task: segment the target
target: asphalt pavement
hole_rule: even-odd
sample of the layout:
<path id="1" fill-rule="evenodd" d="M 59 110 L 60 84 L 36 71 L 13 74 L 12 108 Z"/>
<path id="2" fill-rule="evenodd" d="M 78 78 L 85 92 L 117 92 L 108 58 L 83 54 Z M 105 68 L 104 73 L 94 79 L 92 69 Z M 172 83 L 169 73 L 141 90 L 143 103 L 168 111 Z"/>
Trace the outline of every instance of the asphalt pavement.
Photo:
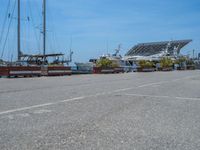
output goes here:
<path id="1" fill-rule="evenodd" d="M 200 71 L 181 71 L 165 72 L 143 73 L 131 73 L 103 75 L 83 75 L 60 77 L 52 77 L 8 79 L 4 78 L 0 79 L 0 150 L 80 150 L 140 150 L 196 150 L 200 149 Z"/>

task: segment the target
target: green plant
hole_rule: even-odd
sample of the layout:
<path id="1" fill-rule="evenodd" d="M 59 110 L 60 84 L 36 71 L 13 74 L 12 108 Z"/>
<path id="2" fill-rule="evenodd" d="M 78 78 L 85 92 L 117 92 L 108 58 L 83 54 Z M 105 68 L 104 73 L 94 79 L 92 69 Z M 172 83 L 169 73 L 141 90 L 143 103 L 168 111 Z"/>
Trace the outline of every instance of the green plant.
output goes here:
<path id="1" fill-rule="evenodd" d="M 173 60 L 172 59 L 167 57 L 163 57 L 160 61 L 161 68 L 168 68 L 173 66 Z"/>
<path id="2" fill-rule="evenodd" d="M 116 68 L 120 66 L 118 62 L 116 60 L 112 60 L 112 62 L 111 66 L 114 68 Z"/>
<path id="3" fill-rule="evenodd" d="M 186 65 L 188 66 L 192 66 L 195 65 L 194 61 L 189 59 L 189 60 L 186 61 Z"/>
<path id="4" fill-rule="evenodd" d="M 139 62 L 139 66 L 142 68 L 152 68 L 154 65 L 155 64 L 151 61 L 145 60 L 140 60 Z"/>
<path id="5" fill-rule="evenodd" d="M 112 67 L 112 61 L 106 58 L 100 58 L 102 59 L 98 60 L 96 66 L 99 67 L 107 68 Z"/>
<path id="6" fill-rule="evenodd" d="M 177 64 L 181 65 L 187 61 L 187 58 L 183 56 L 179 57 L 175 62 Z"/>

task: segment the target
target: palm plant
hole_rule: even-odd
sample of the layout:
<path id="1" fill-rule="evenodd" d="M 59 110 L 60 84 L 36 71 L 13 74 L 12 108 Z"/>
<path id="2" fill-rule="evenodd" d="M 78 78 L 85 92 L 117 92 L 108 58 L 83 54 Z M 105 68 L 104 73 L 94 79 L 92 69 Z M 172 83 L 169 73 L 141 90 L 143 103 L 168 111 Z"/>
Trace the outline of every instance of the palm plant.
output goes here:
<path id="1" fill-rule="evenodd" d="M 194 61 L 190 59 L 186 61 L 187 66 L 191 66 L 195 65 Z"/>
<path id="2" fill-rule="evenodd" d="M 182 56 L 178 58 L 175 63 L 181 65 L 187 61 L 187 58 L 183 56 Z"/>
<path id="3" fill-rule="evenodd" d="M 119 65 L 117 63 L 106 58 L 101 58 L 101 59 L 97 61 L 96 65 L 97 67 L 108 68 L 112 68 L 119 67 Z"/>
<path id="4" fill-rule="evenodd" d="M 193 60 L 189 59 L 186 61 L 186 63 L 187 69 L 192 70 L 196 69 L 195 68 L 195 62 Z"/>
<path id="5" fill-rule="evenodd" d="M 142 68 L 146 68 L 144 69 L 149 68 L 153 68 L 154 67 L 154 63 L 152 61 L 144 60 L 140 60 L 139 62 L 139 66 Z"/>
<path id="6" fill-rule="evenodd" d="M 169 68 L 173 66 L 173 62 L 171 58 L 167 57 L 163 57 L 160 61 L 160 64 L 161 68 Z"/>

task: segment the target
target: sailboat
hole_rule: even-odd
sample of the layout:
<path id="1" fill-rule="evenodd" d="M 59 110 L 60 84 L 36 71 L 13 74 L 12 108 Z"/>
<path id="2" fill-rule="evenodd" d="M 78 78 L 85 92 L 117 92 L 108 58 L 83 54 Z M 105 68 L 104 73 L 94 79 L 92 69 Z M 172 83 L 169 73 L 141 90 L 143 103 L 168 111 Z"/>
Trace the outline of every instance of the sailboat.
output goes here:
<path id="1" fill-rule="evenodd" d="M 42 10 L 43 18 L 43 32 L 42 30 L 43 38 L 43 54 L 34 55 L 30 55 L 24 54 L 23 53 L 21 50 L 20 43 L 20 0 L 18 0 L 18 62 L 25 61 L 30 65 L 48 65 L 49 63 L 47 58 L 51 57 L 55 58 L 53 62 L 51 62 L 51 65 L 61 65 L 66 64 L 68 65 L 72 60 L 72 55 L 73 53 L 70 48 L 70 55 L 69 59 L 64 59 L 64 54 L 62 53 L 55 53 L 47 54 L 46 51 L 46 35 L 47 37 L 46 30 L 46 0 L 43 0 L 43 12 Z M 62 57 L 61 61 L 60 58 L 60 57 Z"/>
<path id="2" fill-rule="evenodd" d="M 0 77 L 3 76 L 17 76 L 15 77 L 22 76 L 29 76 L 54 75 L 67 75 L 71 74 L 71 69 L 68 65 L 72 60 L 72 55 L 73 53 L 70 48 L 70 55 L 69 59 L 64 59 L 64 54 L 62 53 L 55 53 L 47 54 L 46 51 L 46 0 L 43 0 L 43 9 L 42 13 L 43 17 L 43 27 L 42 31 L 43 39 L 43 54 L 31 55 L 33 54 L 24 54 L 21 49 L 21 0 L 17 0 L 18 9 L 17 14 L 17 60 L 16 62 L 6 63 L 4 62 L 5 65 L 0 67 Z M 48 58 L 53 58 L 55 59 L 51 62 L 52 63 L 48 62 Z M 3 64 L 3 62 L 1 59 L 1 63 Z M 62 59 L 59 58 L 62 57 Z"/>

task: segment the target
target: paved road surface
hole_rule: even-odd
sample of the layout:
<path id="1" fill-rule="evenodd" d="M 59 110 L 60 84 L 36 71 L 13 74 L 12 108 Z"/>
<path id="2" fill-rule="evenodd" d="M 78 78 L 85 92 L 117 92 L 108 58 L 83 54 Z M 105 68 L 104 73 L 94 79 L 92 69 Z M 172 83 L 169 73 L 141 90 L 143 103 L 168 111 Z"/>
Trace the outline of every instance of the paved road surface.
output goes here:
<path id="1" fill-rule="evenodd" d="M 82 149 L 86 150 L 95 149 L 108 149 L 153 150 L 164 150 L 168 149 L 173 150 L 195 150 L 200 149 L 200 71 L 188 71 L 178 72 L 135 73 L 110 75 L 93 75 L 41 78 L 9 79 L 0 79 L 0 150 L 57 150 L 64 149 L 75 150 Z"/>

